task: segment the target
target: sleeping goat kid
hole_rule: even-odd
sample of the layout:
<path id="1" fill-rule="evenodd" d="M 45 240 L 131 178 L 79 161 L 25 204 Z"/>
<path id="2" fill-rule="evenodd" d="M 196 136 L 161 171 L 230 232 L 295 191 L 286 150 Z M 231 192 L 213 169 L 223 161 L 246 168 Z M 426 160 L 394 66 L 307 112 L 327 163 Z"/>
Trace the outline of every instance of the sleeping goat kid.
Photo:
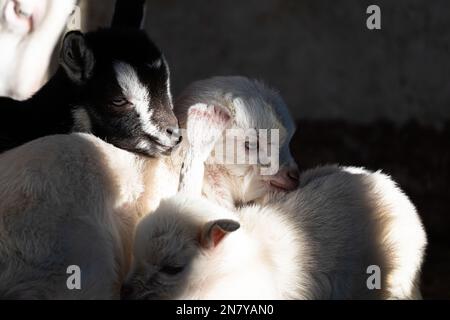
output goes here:
<path id="1" fill-rule="evenodd" d="M 74 132 L 83 132 L 90 133 L 120 148 L 152 156 L 169 152 L 180 140 L 178 122 L 173 112 L 169 81 L 169 69 L 165 59 L 161 52 L 149 39 L 143 31 L 135 30 L 105 30 L 83 34 L 77 31 L 69 32 L 64 38 L 60 56 L 60 68 L 47 84 L 36 94 L 28 100 L 22 102 L 0 97 L 0 152 L 13 148 L 40 137 L 49 135 Z"/>
<path id="2" fill-rule="evenodd" d="M 228 208 L 232 209 L 236 206 L 258 200 L 268 192 L 276 190 L 281 191 L 287 191 L 295 189 L 298 185 L 299 172 L 295 161 L 290 152 L 290 143 L 295 130 L 295 125 L 283 100 L 277 92 L 260 82 L 239 76 L 217 77 L 195 82 L 186 88 L 175 103 L 175 113 L 180 121 L 180 125 L 184 128 L 190 107 L 197 104 L 211 104 L 227 110 L 230 114 L 232 119 L 228 124 L 222 138 L 218 140 L 211 156 L 206 164 L 203 192 L 206 197 Z M 236 161 L 239 153 L 246 157 L 244 161 Z M 253 155 L 255 160 L 250 161 Z"/>
<path id="3" fill-rule="evenodd" d="M 133 267 L 122 290 L 123 298 L 132 299 L 388 299 L 421 299 L 418 287 L 420 271 L 426 243 L 426 236 L 420 220 L 413 205 L 389 177 L 379 172 L 375 173 L 356 168 L 324 167 L 306 172 L 302 175 L 300 188 L 292 193 L 267 196 L 263 204 L 244 207 L 238 210 L 237 214 L 202 198 L 180 194 L 170 199 L 162 201 L 158 210 L 141 221 L 136 231 Z M 379 266 L 379 287 L 372 287 L 377 281 L 369 278 Z"/>

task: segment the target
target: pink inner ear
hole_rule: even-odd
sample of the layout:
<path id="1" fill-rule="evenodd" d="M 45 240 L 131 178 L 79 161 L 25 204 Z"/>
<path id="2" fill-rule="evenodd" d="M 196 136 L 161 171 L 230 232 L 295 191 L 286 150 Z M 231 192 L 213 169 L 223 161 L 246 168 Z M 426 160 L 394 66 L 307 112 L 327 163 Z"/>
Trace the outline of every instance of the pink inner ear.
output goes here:
<path id="1" fill-rule="evenodd" d="M 216 247 L 221 241 L 224 237 L 225 236 L 225 232 L 219 227 L 213 227 L 213 228 L 211 231 L 211 240 L 213 244 L 214 247 Z"/>
<path id="2" fill-rule="evenodd" d="M 220 227 L 216 226 L 215 226 L 208 232 L 210 233 L 203 233 L 200 231 L 198 235 L 198 241 L 202 247 L 207 249 L 210 248 L 214 248 L 221 242 L 224 237 L 226 233 L 226 232 L 221 229 Z"/>

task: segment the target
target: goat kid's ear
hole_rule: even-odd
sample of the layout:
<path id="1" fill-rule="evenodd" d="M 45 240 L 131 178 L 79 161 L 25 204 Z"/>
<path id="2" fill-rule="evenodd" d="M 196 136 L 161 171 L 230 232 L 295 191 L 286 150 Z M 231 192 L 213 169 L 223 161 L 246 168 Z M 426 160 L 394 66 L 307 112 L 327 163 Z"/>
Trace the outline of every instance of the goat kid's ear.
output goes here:
<path id="1" fill-rule="evenodd" d="M 239 222 L 229 219 L 220 219 L 222 220 L 217 220 L 206 223 L 203 227 L 201 231 L 200 238 L 200 245 L 204 248 L 208 249 L 216 247 L 228 234 L 237 230 L 240 228 Z"/>
<path id="2" fill-rule="evenodd" d="M 94 56 L 92 50 L 87 45 L 83 34 L 79 31 L 71 31 L 65 35 L 62 46 L 60 57 L 60 62 L 70 79 L 79 84 L 80 84 L 89 79 L 92 74 L 95 62 Z"/>

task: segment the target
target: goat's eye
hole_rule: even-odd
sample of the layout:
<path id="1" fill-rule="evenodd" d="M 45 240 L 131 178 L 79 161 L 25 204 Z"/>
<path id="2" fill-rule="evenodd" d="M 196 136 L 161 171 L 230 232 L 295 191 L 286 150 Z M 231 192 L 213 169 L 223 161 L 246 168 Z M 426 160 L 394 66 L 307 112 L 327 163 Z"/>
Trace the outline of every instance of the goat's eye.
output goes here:
<path id="1" fill-rule="evenodd" d="M 181 273 L 184 269 L 184 267 L 180 266 L 172 266 L 166 265 L 168 266 L 163 266 L 160 270 L 160 272 L 164 273 L 168 275 L 175 275 Z"/>
<path id="2" fill-rule="evenodd" d="M 255 150 L 259 149 L 259 144 L 258 140 L 255 144 L 254 142 L 250 143 L 251 142 L 247 141 L 245 143 L 245 149 L 248 150 Z"/>
<path id="3" fill-rule="evenodd" d="M 113 105 L 118 107 L 122 107 L 130 103 L 129 102 L 129 101 L 124 98 L 115 98 L 117 99 L 113 99 L 112 102 Z"/>

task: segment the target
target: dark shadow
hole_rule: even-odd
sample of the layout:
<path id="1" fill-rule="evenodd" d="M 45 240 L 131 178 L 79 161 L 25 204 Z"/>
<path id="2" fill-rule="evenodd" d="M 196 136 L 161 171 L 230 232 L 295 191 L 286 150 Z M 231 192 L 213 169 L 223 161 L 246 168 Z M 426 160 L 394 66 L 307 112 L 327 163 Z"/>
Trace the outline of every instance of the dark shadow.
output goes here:
<path id="1" fill-rule="evenodd" d="M 291 145 L 301 165 L 306 168 L 310 168 L 327 163 L 338 163 L 344 165 L 363 166 L 372 170 L 382 169 L 383 172 L 390 175 L 406 193 L 417 208 L 426 229 L 428 238 L 428 245 L 421 280 L 421 289 L 425 299 L 446 299 L 450 290 L 450 235 L 449 231 L 450 221 L 450 207 L 448 202 L 450 174 L 449 166 L 450 162 L 450 150 L 447 145 L 450 140 L 450 122 L 440 129 L 413 122 L 398 126 L 386 121 L 379 121 L 375 123 L 363 125 L 352 124 L 344 121 L 316 120 L 316 121 L 298 121 L 298 131 Z"/>

